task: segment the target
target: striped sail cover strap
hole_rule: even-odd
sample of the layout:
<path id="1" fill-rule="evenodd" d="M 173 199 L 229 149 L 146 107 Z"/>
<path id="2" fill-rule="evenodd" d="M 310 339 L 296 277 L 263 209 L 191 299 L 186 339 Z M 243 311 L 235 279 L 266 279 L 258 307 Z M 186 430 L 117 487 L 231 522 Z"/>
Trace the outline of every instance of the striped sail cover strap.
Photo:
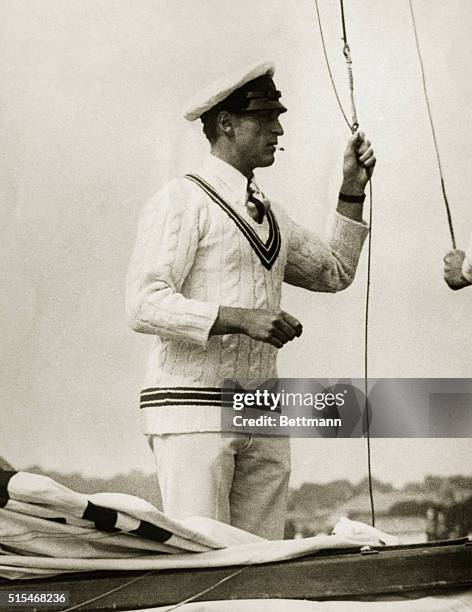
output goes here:
<path id="1" fill-rule="evenodd" d="M 267 219 L 269 224 L 269 233 L 267 241 L 264 243 L 253 229 L 218 193 L 209 183 L 199 176 L 195 174 L 186 174 L 185 178 L 195 183 L 217 204 L 223 209 L 234 222 L 238 228 L 244 235 L 256 253 L 262 264 L 267 270 L 271 269 L 276 260 L 280 250 L 281 242 L 280 228 L 270 207 L 266 212 Z"/>
<path id="2" fill-rule="evenodd" d="M 164 527 L 165 519 L 162 520 L 163 526 L 133 516 L 126 512 L 122 512 L 111 507 L 95 504 L 84 495 L 74 492 L 45 476 L 24 472 L 0 470 L 0 507 L 13 512 L 18 511 L 18 505 L 24 502 L 30 505 L 25 513 L 35 517 L 34 509 L 36 504 L 40 505 L 36 520 L 40 519 L 53 523 L 77 527 L 77 519 L 82 519 L 94 524 L 97 530 L 112 533 L 124 533 L 146 538 L 163 543 L 169 540 L 173 535 L 171 530 Z M 20 540 L 26 541 L 30 538 L 35 538 L 39 532 L 37 525 L 31 524 L 31 530 L 21 533 L 18 541 L 13 533 L 9 539 L 18 546 Z M 62 533 L 62 539 L 67 540 L 67 534 Z M 43 537 L 47 537 L 48 531 L 44 529 Z M 3 537 L 4 544 L 8 541 Z"/>

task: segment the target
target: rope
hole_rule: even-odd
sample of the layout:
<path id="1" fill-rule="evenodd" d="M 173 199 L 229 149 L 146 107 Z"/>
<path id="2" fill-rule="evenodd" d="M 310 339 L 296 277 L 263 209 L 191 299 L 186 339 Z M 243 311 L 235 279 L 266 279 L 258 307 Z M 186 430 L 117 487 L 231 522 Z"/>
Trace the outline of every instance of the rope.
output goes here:
<path id="1" fill-rule="evenodd" d="M 366 416 L 367 467 L 368 473 L 368 484 L 371 514 L 371 524 L 375 528 L 375 511 L 372 479 L 371 458 L 370 427 L 369 406 L 367 397 L 368 395 L 368 347 L 370 287 L 371 279 L 371 254 L 372 232 L 372 211 L 373 205 L 372 182 L 369 176 L 369 225 L 370 229 L 368 240 L 367 281 L 364 322 L 364 402 L 364 412 Z M 347 40 L 347 34 L 343 0 L 340 0 L 342 25 L 344 46 L 343 51 L 347 64 L 351 102 L 352 123 L 350 123 L 342 106 L 332 74 L 331 70 L 323 33 L 319 8 L 318 4 L 318 0 L 315 0 L 316 11 L 323 50 L 327 68 L 339 108 L 352 134 L 359 128 L 354 96 L 354 81 L 352 71 L 352 61 L 350 49 Z"/>
<path id="2" fill-rule="evenodd" d="M 347 39 L 347 35 L 344 11 L 344 5 L 343 0 L 340 0 L 341 16 L 342 20 L 343 38 L 344 43 L 343 52 L 347 64 L 349 88 L 350 92 L 351 108 L 352 119 L 351 130 L 353 134 L 358 129 L 359 125 L 357 118 L 356 108 L 354 94 L 354 83 L 352 67 L 351 51 Z"/>
<path id="3" fill-rule="evenodd" d="M 451 239 L 453 249 L 456 249 L 456 244 L 450 209 L 445 187 L 445 183 L 437 138 L 433 119 L 432 112 L 426 81 L 425 71 L 419 42 L 419 38 L 413 6 L 412 0 L 409 0 L 410 11 L 411 15 L 415 40 L 422 78 L 423 89 L 428 113 L 436 155 L 439 172 L 442 193 L 446 210 L 447 218 Z"/>
<path id="4" fill-rule="evenodd" d="M 367 454 L 368 482 L 369 494 L 371 513 L 371 521 L 372 527 L 375 527 L 375 516 L 374 499 L 372 479 L 371 458 L 370 429 L 369 400 L 368 402 L 368 344 L 370 291 L 371 277 L 371 245 L 372 223 L 372 182 L 369 177 L 369 224 L 370 230 L 368 240 L 367 271 L 365 310 L 364 347 L 364 410 L 366 417 L 366 432 Z"/>
<path id="5" fill-rule="evenodd" d="M 341 113 L 349 129 L 352 129 L 350 123 L 344 110 L 338 94 L 336 86 L 331 69 L 327 52 L 322 25 L 318 4 L 318 0 L 315 0 L 315 4 L 317 15 L 317 20 L 319 28 L 323 51 L 326 65 L 331 82 L 332 87 L 339 107 Z"/>
<path id="6" fill-rule="evenodd" d="M 156 572 L 156 570 L 152 570 L 132 579 L 121 585 L 80 603 L 63 610 L 63 612 L 71 612 L 102 599 L 109 595 L 121 590 L 134 583 Z M 211 591 L 220 585 L 245 571 L 251 565 L 245 565 L 245 566 L 237 570 L 231 574 L 219 580 L 212 585 L 188 598 L 187 599 L 176 604 L 169 608 L 165 608 L 165 612 L 170 612 L 179 608 L 182 606 L 195 600 L 201 596 Z"/>
<path id="7" fill-rule="evenodd" d="M 221 584 L 227 581 L 240 574 L 247 569 L 251 565 L 247 565 L 243 567 L 222 579 L 221 579 L 211 586 L 206 588 L 201 591 L 169 608 L 165 608 L 164 612 L 170 612 L 175 610 L 181 607 L 186 604 L 191 602 L 204 595 L 211 591 Z"/>
<path id="8" fill-rule="evenodd" d="M 109 590 L 99 595 L 63 610 L 62 612 L 70 612 L 78 609 L 84 607 L 84 606 L 97 601 L 104 598 L 113 593 L 123 589 L 128 586 L 156 572 L 153 570 L 134 578 L 119 586 Z"/>
<path id="9" fill-rule="evenodd" d="M 342 38 L 345 44 L 347 44 L 347 36 L 345 18 L 344 7 L 343 0 L 340 0 L 340 4 L 341 16 L 342 24 L 343 36 Z"/>

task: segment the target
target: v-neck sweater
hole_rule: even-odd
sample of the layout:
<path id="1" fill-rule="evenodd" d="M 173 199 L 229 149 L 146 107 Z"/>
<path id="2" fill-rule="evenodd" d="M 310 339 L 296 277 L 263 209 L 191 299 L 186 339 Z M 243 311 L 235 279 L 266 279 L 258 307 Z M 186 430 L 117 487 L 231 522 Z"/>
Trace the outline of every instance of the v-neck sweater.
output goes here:
<path id="1" fill-rule="evenodd" d="M 205 397 L 215 397 L 224 380 L 265 380 L 277 377 L 277 348 L 242 334 L 210 335 L 220 306 L 276 310 L 280 308 L 282 283 L 286 282 L 312 291 L 335 292 L 347 288 L 353 281 L 362 246 L 368 232 L 366 225 L 335 213 L 325 242 L 316 234 L 293 222 L 281 206 L 270 202 L 280 233 L 280 250 L 270 270 L 265 267 L 240 226 L 195 183 L 180 176 L 166 184 L 145 206 L 139 224 L 137 238 L 127 277 L 127 312 L 130 325 L 134 330 L 154 336 L 148 361 L 141 400 L 144 434 L 157 434 L 216 431 L 221 428 L 221 409 L 214 400 L 205 401 Z M 201 168 L 192 173 L 204 179 L 254 232 L 263 244 L 269 238 L 269 223 L 266 217 L 260 225 L 252 219 L 245 207 L 247 179 L 228 163 L 210 155 Z"/>

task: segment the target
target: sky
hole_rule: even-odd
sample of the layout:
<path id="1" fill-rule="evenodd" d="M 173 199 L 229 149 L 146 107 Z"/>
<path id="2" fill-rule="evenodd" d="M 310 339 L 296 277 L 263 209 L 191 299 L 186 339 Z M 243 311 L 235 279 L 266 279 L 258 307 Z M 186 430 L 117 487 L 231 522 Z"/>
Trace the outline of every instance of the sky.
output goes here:
<path id="1" fill-rule="evenodd" d="M 105 477 L 135 469 L 153 471 L 153 460 L 140 429 L 138 399 L 150 338 L 129 330 L 124 313 L 125 276 L 141 207 L 168 179 L 197 167 L 207 148 L 199 123 L 189 124 L 180 115 L 185 103 L 204 85 L 228 70 L 268 58 L 276 63 L 275 80 L 289 111 L 282 117 L 285 135 L 274 166 L 257 172 L 258 182 L 269 197 L 282 203 L 295 220 L 321 233 L 334 207 L 341 179 L 342 155 L 349 133 L 338 110 L 324 62 L 313 1 L 296 0 L 2 0 L 0 7 L 0 121 L 2 137 L 0 141 L 0 269 L 2 274 L 0 384 L 2 415 L 0 453 L 19 470 L 35 464 L 45 469 Z M 373 181 L 372 264 L 368 371 L 372 377 L 470 377 L 470 289 L 452 293 L 442 280 L 442 258 L 451 247 L 407 0 L 344 0 L 352 56 L 359 120 L 379 158 Z M 431 102 L 458 246 L 465 249 L 471 230 L 472 83 L 470 76 L 472 4 L 466 0 L 414 0 Z M 286 286 L 282 306 L 304 323 L 304 335 L 279 351 L 279 374 L 285 377 L 362 377 L 366 256 L 364 251 L 355 284 L 338 295 L 322 295 Z M 374 476 L 400 484 L 430 474 L 470 473 L 472 462 L 469 440 L 372 440 Z M 366 475 L 365 440 L 294 440 L 292 485 L 308 480 L 361 479 Z M 319 0 L 322 22 L 335 81 L 345 108 L 349 109 L 346 70 L 342 51 L 339 3 Z"/>

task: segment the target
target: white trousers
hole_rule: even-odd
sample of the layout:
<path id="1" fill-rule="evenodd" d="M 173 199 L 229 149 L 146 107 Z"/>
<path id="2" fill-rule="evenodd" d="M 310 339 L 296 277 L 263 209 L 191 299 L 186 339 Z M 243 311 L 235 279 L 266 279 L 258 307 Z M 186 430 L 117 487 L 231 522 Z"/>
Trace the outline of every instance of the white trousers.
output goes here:
<path id="1" fill-rule="evenodd" d="M 255 437 L 244 435 L 226 439 L 218 432 L 196 433 L 170 434 L 149 436 L 149 442 L 154 454 L 163 503 L 164 512 L 174 518 L 186 518 L 190 516 L 205 516 L 219 520 L 268 539 L 282 539 L 286 514 L 290 468 L 290 439 L 282 437 Z"/>

